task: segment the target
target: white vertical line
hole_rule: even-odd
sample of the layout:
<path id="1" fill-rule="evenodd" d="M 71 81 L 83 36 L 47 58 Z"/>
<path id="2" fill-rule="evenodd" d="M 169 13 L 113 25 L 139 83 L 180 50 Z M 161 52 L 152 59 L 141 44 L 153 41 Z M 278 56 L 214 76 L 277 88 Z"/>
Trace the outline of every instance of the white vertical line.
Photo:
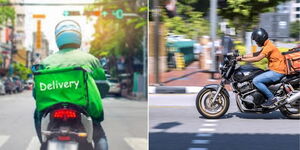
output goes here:
<path id="1" fill-rule="evenodd" d="M 208 124 L 204 124 L 201 126 L 212 127 L 217 126 L 217 124 L 210 124 L 206 123 Z"/>
<path id="2" fill-rule="evenodd" d="M 214 134 L 208 133 L 200 133 L 196 134 L 196 137 L 210 137 Z"/>
<path id="3" fill-rule="evenodd" d="M 125 137 L 124 139 L 130 147 L 134 150 L 147 150 L 148 148 L 148 140 L 147 142 L 146 138 L 139 138 L 129 137 Z"/>
<path id="4" fill-rule="evenodd" d="M 187 150 L 209 150 L 206 148 L 190 148 Z"/>
<path id="5" fill-rule="evenodd" d="M 192 140 L 192 144 L 209 144 L 211 142 L 208 140 Z"/>
<path id="6" fill-rule="evenodd" d="M 1 135 L 0 136 L 0 149 L 1 147 L 5 142 L 6 144 L 6 142 L 10 137 L 11 136 Z"/>
<path id="7" fill-rule="evenodd" d="M 37 136 L 34 136 L 31 140 L 29 144 L 26 149 L 27 150 L 36 150 L 40 149 L 40 144 L 39 140 Z"/>
<path id="8" fill-rule="evenodd" d="M 202 132 L 212 132 L 217 130 L 213 128 L 212 128 L 200 128 L 199 131 Z"/>
<path id="9" fill-rule="evenodd" d="M 208 119 L 210 120 L 203 120 L 206 122 L 218 122 L 220 120 L 214 120 Z"/>

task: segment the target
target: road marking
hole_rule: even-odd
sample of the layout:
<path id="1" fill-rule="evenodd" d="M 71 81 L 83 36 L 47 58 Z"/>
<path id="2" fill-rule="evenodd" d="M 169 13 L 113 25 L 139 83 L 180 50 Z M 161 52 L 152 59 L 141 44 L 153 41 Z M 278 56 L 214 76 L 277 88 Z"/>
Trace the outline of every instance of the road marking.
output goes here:
<path id="1" fill-rule="evenodd" d="M 195 135 L 198 137 L 210 137 L 214 134 L 208 133 L 199 133 Z"/>
<path id="2" fill-rule="evenodd" d="M 125 137 L 124 139 L 130 147 L 134 150 L 147 150 L 148 148 L 148 143 L 146 138 L 139 138 L 129 137 Z"/>
<path id="3" fill-rule="evenodd" d="M 206 122 L 210 122 L 210 123 L 214 122 L 218 122 L 220 120 L 213 120 L 209 119 L 211 120 L 203 120 Z"/>
<path id="4" fill-rule="evenodd" d="M 149 105 L 149 108 L 178 108 L 191 107 L 189 106 L 170 106 L 156 105 Z"/>
<path id="5" fill-rule="evenodd" d="M 210 142 L 210 140 L 192 140 L 192 144 L 209 144 Z"/>
<path id="6" fill-rule="evenodd" d="M 26 149 L 27 150 L 36 150 L 40 149 L 40 144 L 39 140 L 37 136 L 34 136 L 31 140 L 29 144 Z"/>
<path id="7" fill-rule="evenodd" d="M 217 126 L 217 124 L 204 124 L 201 126 L 212 127 Z"/>
<path id="8" fill-rule="evenodd" d="M 187 150 L 209 150 L 206 148 L 190 148 Z"/>
<path id="9" fill-rule="evenodd" d="M 0 135 L 0 148 L 5 142 L 6 144 L 6 142 L 10 137 L 11 136 L 4 135 Z"/>
<path id="10" fill-rule="evenodd" d="M 200 128 L 199 131 L 202 132 L 212 132 L 217 130 L 213 128 L 212 128 Z"/>

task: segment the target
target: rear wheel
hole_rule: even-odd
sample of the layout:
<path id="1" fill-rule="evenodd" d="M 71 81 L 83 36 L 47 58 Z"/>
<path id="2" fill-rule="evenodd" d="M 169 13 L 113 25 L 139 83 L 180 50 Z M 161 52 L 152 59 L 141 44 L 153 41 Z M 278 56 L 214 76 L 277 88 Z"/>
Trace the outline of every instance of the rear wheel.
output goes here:
<path id="1" fill-rule="evenodd" d="M 221 117 L 228 111 L 229 105 L 229 97 L 226 96 L 225 92 L 221 90 L 215 102 L 212 102 L 213 98 L 214 97 L 216 93 L 216 89 L 213 89 L 209 88 L 207 89 L 202 89 L 198 94 L 196 100 L 196 107 L 199 113 L 204 117 L 210 119 L 216 119 Z"/>
<path id="2" fill-rule="evenodd" d="M 300 99 L 298 99 L 295 103 L 291 104 L 287 104 L 279 108 L 280 112 L 285 116 L 290 119 L 300 119 Z"/>

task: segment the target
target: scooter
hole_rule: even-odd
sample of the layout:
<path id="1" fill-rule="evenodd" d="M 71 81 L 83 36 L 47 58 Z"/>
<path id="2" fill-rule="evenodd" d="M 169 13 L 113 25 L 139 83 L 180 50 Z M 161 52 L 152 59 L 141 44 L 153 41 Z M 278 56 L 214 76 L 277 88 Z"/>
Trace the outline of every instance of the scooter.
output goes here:
<path id="1" fill-rule="evenodd" d="M 84 109 L 76 105 L 69 103 L 59 103 L 45 110 L 42 119 L 41 129 L 42 137 L 42 149 L 49 150 L 93 150 L 93 125 L 91 117 L 87 113 Z"/>

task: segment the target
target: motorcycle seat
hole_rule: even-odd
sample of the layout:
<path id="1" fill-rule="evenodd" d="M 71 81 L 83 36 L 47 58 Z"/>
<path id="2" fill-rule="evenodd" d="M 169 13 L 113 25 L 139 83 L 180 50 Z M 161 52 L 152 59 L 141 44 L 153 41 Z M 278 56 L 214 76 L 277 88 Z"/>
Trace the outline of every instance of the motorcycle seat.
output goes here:
<path id="1" fill-rule="evenodd" d="M 299 74 L 294 74 L 292 75 L 287 75 L 283 77 L 280 81 L 281 82 L 288 82 L 295 79 L 299 78 Z"/>

